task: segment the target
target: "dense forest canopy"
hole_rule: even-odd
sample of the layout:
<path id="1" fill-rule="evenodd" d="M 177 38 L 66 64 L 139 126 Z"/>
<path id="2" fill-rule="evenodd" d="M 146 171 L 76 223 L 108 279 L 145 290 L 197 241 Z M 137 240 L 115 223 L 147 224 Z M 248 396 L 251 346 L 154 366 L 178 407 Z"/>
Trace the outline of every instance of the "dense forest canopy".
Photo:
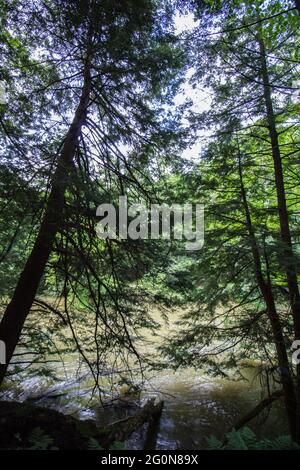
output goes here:
<path id="1" fill-rule="evenodd" d="M 1 305 L 0 338 L 1 342 L 0 381 L 2 388 L 25 384 L 28 377 L 42 376 L 57 380 L 49 363 L 60 362 L 73 353 L 89 375 L 92 392 L 102 404 L 118 395 L 120 382 L 134 387 L 164 369 L 182 370 L 192 368 L 196 373 L 242 381 L 241 364 L 250 359 L 259 367 L 262 399 L 251 418 L 281 398 L 291 439 L 300 445 L 300 362 L 294 350 L 300 347 L 299 238 L 300 187 L 299 182 L 299 22 L 300 6 L 298 0 L 227 0 L 223 1 L 177 0 L 33 0 L 0 0 L 0 224 L 0 291 Z M 121 197 L 133 208 L 127 219 L 130 237 L 122 237 L 121 225 L 117 226 L 115 236 L 99 237 L 99 206 L 103 205 L 102 217 L 113 204 L 119 219 L 122 214 Z M 204 243 L 201 249 L 190 249 L 181 233 L 195 237 L 200 226 L 189 210 L 204 207 Z M 158 218 L 161 228 L 170 226 L 170 231 L 151 238 L 153 224 L 146 214 L 168 207 L 175 209 Z M 161 333 L 162 324 L 167 325 L 170 334 Z"/>

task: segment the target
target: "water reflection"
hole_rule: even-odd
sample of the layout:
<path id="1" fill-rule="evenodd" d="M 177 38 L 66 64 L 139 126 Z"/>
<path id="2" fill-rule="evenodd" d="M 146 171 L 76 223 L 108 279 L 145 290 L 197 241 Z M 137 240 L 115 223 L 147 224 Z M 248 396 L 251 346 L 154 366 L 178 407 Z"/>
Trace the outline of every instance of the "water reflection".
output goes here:
<path id="1" fill-rule="evenodd" d="M 256 383 L 235 382 L 220 380 L 212 380 L 207 377 L 199 377 L 191 371 L 183 371 L 175 374 L 170 372 L 152 381 L 151 386 L 145 391 L 145 396 L 153 396 L 152 387 L 161 390 L 160 396 L 164 399 L 165 404 L 157 437 L 157 449 L 200 449 L 207 448 L 206 438 L 212 435 L 220 438 L 229 431 L 237 420 L 254 406 L 260 398 L 260 390 Z M 287 432 L 287 428 L 283 408 L 278 402 L 269 413 L 254 420 L 249 426 L 260 436 L 274 437 Z M 146 428 L 142 432 L 138 432 L 127 441 L 126 448 L 142 449 L 146 434 Z"/>
<path id="2" fill-rule="evenodd" d="M 261 398 L 261 390 L 255 369 L 241 370 L 243 376 L 248 378 L 248 381 L 234 381 L 213 379 L 193 370 L 185 369 L 177 372 L 169 371 L 164 371 L 149 379 L 141 395 L 142 402 L 153 396 L 164 400 L 164 407 L 159 426 L 151 436 L 147 435 L 147 426 L 133 434 L 131 438 L 126 442 L 126 449 L 136 449 L 149 448 L 166 449 L 200 449 L 207 448 L 206 438 L 212 435 L 220 438 L 233 427 L 237 420 L 255 406 Z M 70 382 L 61 380 L 59 384 L 45 386 L 38 377 L 27 379 L 22 388 L 4 392 L 2 396 L 7 399 L 34 400 L 40 405 L 54 408 L 64 413 L 76 415 L 82 419 L 92 418 L 97 420 L 99 425 L 119 419 L 136 411 L 134 407 L 114 406 L 103 409 L 95 398 L 91 401 L 90 390 L 90 384 L 82 379 L 83 375 L 79 374 L 78 378 Z M 287 427 L 281 402 L 279 402 L 274 404 L 270 412 L 262 414 L 248 425 L 261 437 L 273 437 L 287 433 Z M 74 378 L 78 366 L 70 361 L 68 368 L 68 375 Z"/>

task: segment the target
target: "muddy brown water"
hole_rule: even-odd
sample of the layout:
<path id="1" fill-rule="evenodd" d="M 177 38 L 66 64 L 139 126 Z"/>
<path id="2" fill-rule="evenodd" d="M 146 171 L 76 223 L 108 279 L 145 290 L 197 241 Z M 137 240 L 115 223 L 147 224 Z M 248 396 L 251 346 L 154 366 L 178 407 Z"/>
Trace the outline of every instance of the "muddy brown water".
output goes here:
<path id="1" fill-rule="evenodd" d="M 154 440 L 157 449 L 200 449 L 207 448 L 207 438 L 212 435 L 222 438 L 223 434 L 229 431 L 237 420 L 244 414 L 253 408 L 261 397 L 261 389 L 255 378 L 251 378 L 245 381 L 236 381 L 213 379 L 190 369 L 184 369 L 175 373 L 170 370 L 165 370 L 148 380 L 141 395 L 141 403 L 151 397 L 156 397 L 164 400 L 164 406 L 160 422 Z M 5 398 L 16 398 L 20 400 L 37 399 L 36 403 L 40 405 L 54 408 L 62 412 L 75 415 L 83 419 L 96 419 L 99 424 L 116 420 L 134 412 L 133 408 L 119 407 L 110 407 L 103 410 L 95 398 L 91 400 L 90 388 L 80 382 L 72 381 L 63 381 L 58 384 L 47 386 L 38 378 L 32 378 L 26 380 L 22 388 L 27 391 L 6 391 Z M 275 437 L 286 433 L 287 429 L 284 411 L 280 402 L 277 402 L 268 413 L 264 413 L 258 418 L 251 422 L 250 427 L 261 437 Z M 135 432 L 125 444 L 127 449 L 143 449 L 146 442 L 150 448 L 154 446 L 153 439 L 148 442 L 147 425 L 140 430 Z M 72 367 L 77 370 L 77 364 L 68 363 L 68 373 L 72 375 Z M 247 370 L 245 375 L 253 376 L 253 370 Z"/>
<path id="2" fill-rule="evenodd" d="M 154 373 L 146 380 L 141 396 L 141 403 L 151 397 L 164 400 L 164 406 L 160 422 L 155 436 L 147 436 L 147 426 L 133 434 L 125 444 L 128 449 L 142 449 L 146 443 L 153 446 L 153 438 L 157 449 L 198 449 L 207 448 L 207 438 L 212 435 L 220 438 L 229 431 L 238 419 L 253 408 L 262 397 L 261 385 L 257 377 L 257 366 L 249 360 L 249 364 L 240 368 L 240 380 L 223 380 L 211 378 L 201 371 L 186 368 L 177 371 L 165 370 Z M 1 394 L 3 398 L 23 400 L 35 399 L 37 404 L 54 408 L 65 413 L 73 414 L 83 419 L 92 418 L 98 420 L 99 424 L 105 421 L 112 421 L 135 411 L 124 408 L 107 408 L 103 411 L 97 399 L 91 397 L 91 382 L 83 377 L 84 367 L 79 368 L 78 355 L 68 355 L 63 364 L 59 361 L 52 364 L 51 368 L 60 379 L 58 383 L 54 384 L 37 376 L 26 379 L 19 387 L 6 390 Z M 260 437 L 274 437 L 287 433 L 287 428 L 284 411 L 281 402 L 276 402 L 269 412 L 265 412 L 249 425 Z M 170 325 L 162 328 L 160 342 L 164 333 L 170 331 Z M 147 346 L 141 345 L 144 349 L 149 347 L 147 340 Z"/>

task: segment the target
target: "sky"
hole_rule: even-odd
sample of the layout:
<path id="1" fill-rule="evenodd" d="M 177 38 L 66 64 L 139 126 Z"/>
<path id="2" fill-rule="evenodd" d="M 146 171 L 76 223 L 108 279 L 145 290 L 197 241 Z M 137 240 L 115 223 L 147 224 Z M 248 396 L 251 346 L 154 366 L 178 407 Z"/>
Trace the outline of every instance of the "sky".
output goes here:
<path id="1" fill-rule="evenodd" d="M 209 110 L 211 102 L 210 90 L 202 88 L 200 85 L 195 87 L 190 84 L 190 79 L 192 76 L 194 71 L 191 67 L 187 72 L 185 81 L 182 85 L 180 91 L 173 101 L 176 106 L 181 105 L 187 100 L 191 100 L 193 103 L 191 110 L 197 113 L 200 113 Z M 197 137 L 197 142 L 183 152 L 183 157 L 189 160 L 198 161 L 201 151 L 205 147 L 207 138 L 211 134 L 207 131 L 201 131 Z M 175 18 L 175 31 L 178 36 L 186 31 L 191 31 L 197 24 L 192 14 L 182 15 L 177 14 Z"/>

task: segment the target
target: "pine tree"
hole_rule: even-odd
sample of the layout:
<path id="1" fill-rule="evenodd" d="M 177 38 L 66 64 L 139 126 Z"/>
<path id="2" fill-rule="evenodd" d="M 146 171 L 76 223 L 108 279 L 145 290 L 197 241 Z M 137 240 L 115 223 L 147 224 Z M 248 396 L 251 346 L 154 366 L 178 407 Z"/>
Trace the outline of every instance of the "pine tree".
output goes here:
<path id="1" fill-rule="evenodd" d="M 168 18 L 155 2 L 143 1 L 76 1 L 67 3 L 59 0 L 51 3 L 39 2 L 29 5 L 21 1 L 12 4 L 6 22 L 11 30 L 18 21 L 16 30 L 31 54 L 37 57 L 33 63 L 33 68 L 41 67 L 41 74 L 33 83 L 31 90 L 26 90 L 31 101 L 24 113 L 30 118 L 23 142 L 32 142 L 27 150 L 18 152 L 17 166 L 29 165 L 25 179 L 34 176 L 36 171 L 43 176 L 41 183 L 44 200 L 31 250 L 19 276 L 17 284 L 0 324 L 0 338 L 6 343 L 7 363 L 1 366 L 2 381 L 42 282 L 49 273 L 49 264 L 59 271 L 58 277 L 65 302 L 63 319 L 69 324 L 78 349 L 88 364 L 97 382 L 100 374 L 99 355 L 102 350 L 122 347 L 137 355 L 129 330 L 135 322 L 142 323 L 141 318 L 124 320 L 129 308 L 124 297 L 123 307 L 114 293 L 122 285 L 118 280 L 114 262 L 115 252 L 112 246 L 95 239 L 95 200 L 99 193 L 112 199 L 116 189 L 147 193 L 146 183 L 149 179 L 144 169 L 148 167 L 156 152 L 173 139 L 173 128 L 163 121 L 161 104 L 173 93 L 178 83 L 177 71 L 182 61 L 166 22 Z M 96 318 L 94 325 L 96 341 L 96 365 L 91 364 L 73 329 L 67 298 L 76 299 L 83 306 L 88 297 Z M 105 267 L 110 266 L 109 272 L 98 272 L 100 262 L 92 260 L 98 254 Z M 8 105 L 3 125 L 5 131 L 10 110 Z M 112 308 L 115 313 L 108 317 L 107 308 Z M 106 261 L 103 261 L 102 251 L 106 249 Z M 81 289 L 80 300 L 75 289 Z M 109 304 L 104 303 L 105 296 L 109 298 Z M 83 208 L 82 194 L 87 207 Z M 73 261 L 74 253 L 78 263 Z M 7 139 L 12 138 L 8 131 Z"/>

